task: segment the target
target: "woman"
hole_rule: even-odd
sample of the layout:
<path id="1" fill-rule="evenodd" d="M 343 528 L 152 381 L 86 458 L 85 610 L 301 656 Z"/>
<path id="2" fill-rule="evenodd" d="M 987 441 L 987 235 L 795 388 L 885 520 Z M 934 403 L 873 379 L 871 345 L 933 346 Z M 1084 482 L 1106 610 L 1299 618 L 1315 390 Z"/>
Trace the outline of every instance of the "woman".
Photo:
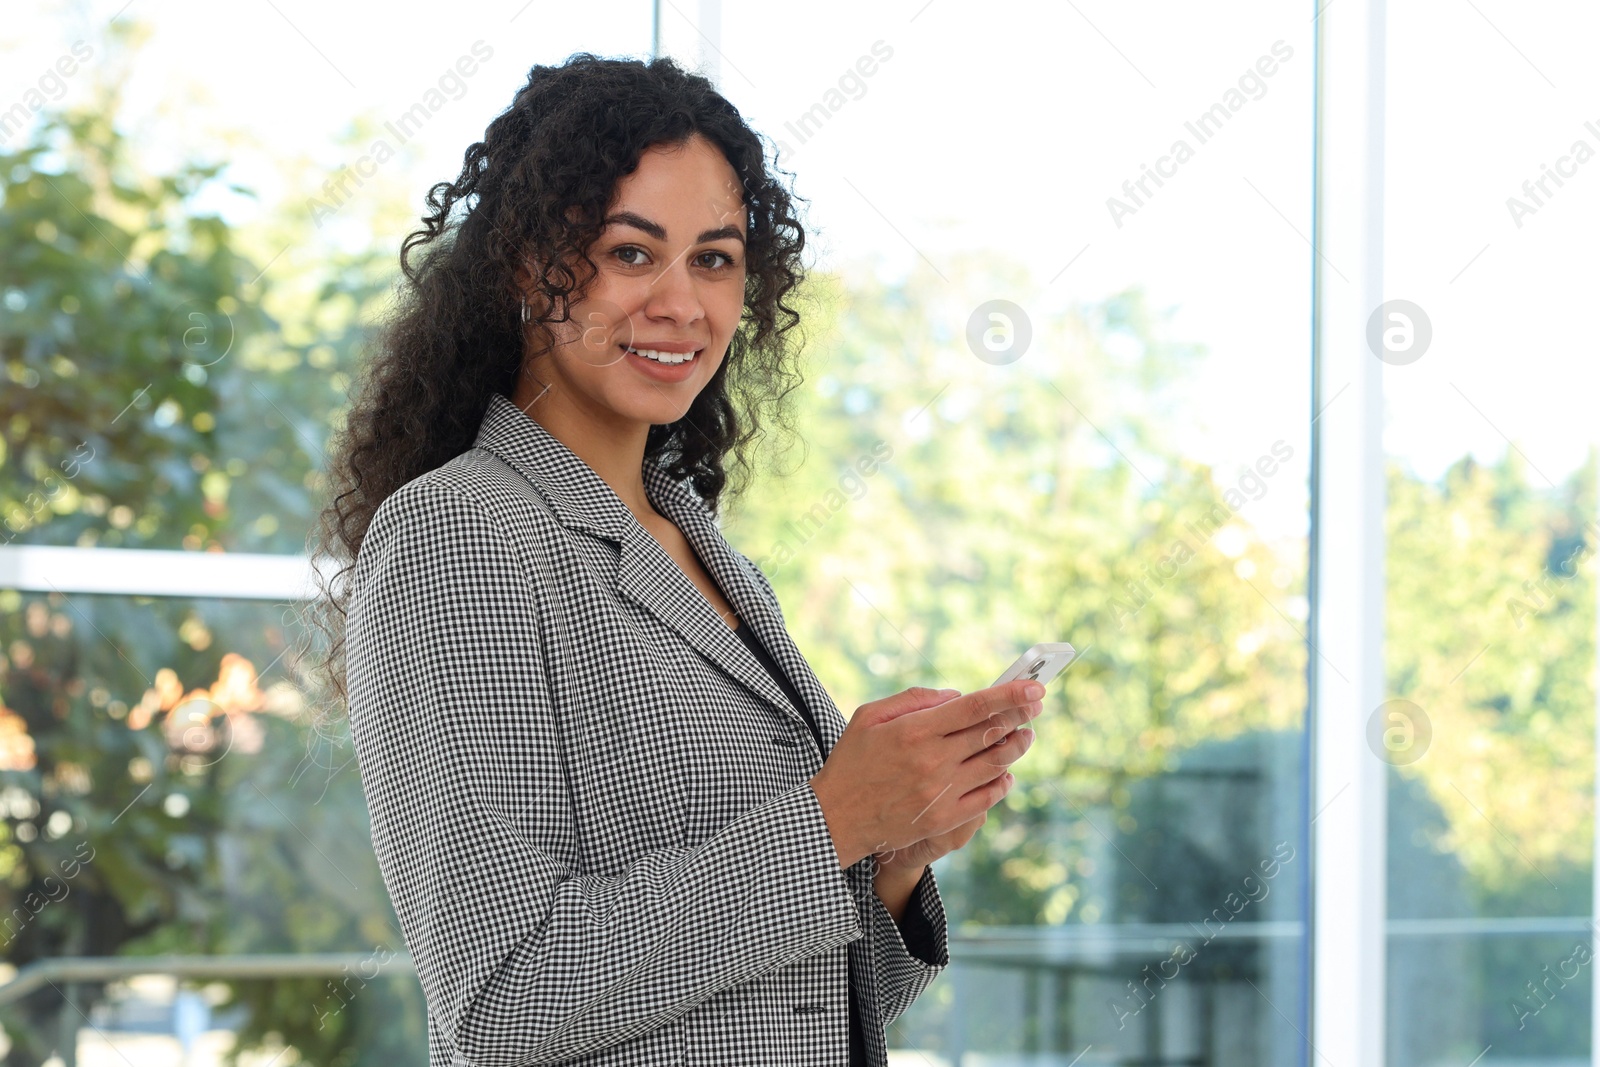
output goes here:
<path id="1" fill-rule="evenodd" d="M 562 66 L 540 67 L 467 155 L 460 177 L 429 192 L 433 213 L 402 247 L 406 302 L 388 326 L 335 453 L 335 499 L 324 516 L 324 547 L 345 562 L 349 582 L 328 592 L 352 728 L 380 866 L 428 1001 L 431 1064 L 886 1064 L 886 1028 L 948 963 L 945 916 L 929 863 L 968 841 L 1013 780 L 1004 768 L 1029 748 L 1039 695 L 1020 682 L 967 694 L 918 687 L 860 707 L 847 724 L 793 643 L 767 578 L 723 539 L 714 522 L 730 451 L 755 435 L 746 423 L 784 373 L 803 235 L 751 129 L 708 82 L 666 61 L 613 61 L 579 53 Z M 429 246 L 415 270 L 406 259 L 413 243 Z"/>

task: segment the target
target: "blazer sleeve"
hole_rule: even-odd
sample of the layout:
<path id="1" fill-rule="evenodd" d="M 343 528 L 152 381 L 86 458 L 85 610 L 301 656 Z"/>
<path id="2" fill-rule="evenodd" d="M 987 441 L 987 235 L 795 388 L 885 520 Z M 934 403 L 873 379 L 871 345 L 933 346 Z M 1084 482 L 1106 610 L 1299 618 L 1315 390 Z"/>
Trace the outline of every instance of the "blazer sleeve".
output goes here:
<path id="1" fill-rule="evenodd" d="M 371 817 L 374 849 L 433 1017 L 456 1049 L 479 1067 L 555 1063 L 635 1038 L 686 1013 L 711 996 L 800 959 L 864 936 L 864 926 L 814 792 L 805 781 L 746 811 L 701 845 L 644 852 L 621 873 L 585 872 L 580 864 L 572 802 L 549 687 L 561 680 L 545 657 L 538 607 L 546 594 L 487 510 L 453 487 L 417 480 L 390 497 L 374 516 L 356 563 L 346 633 L 347 684 L 352 731 Z"/>
<path id="2" fill-rule="evenodd" d="M 905 929 L 901 928 L 875 893 L 869 893 L 868 906 L 873 914 L 862 919 L 871 932 L 870 942 L 880 992 L 879 1007 L 885 1027 L 903 1014 L 949 963 L 947 944 L 947 920 L 931 864 L 913 891 L 904 915 Z M 753 561 L 739 553 L 756 577 L 782 620 L 782 608 L 770 581 Z"/>

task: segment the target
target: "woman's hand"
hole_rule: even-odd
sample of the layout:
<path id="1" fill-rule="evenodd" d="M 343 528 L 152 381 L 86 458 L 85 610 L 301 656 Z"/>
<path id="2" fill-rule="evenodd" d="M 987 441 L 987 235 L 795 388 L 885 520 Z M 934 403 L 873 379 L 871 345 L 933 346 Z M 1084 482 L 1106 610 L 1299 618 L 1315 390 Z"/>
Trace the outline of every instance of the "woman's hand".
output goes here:
<path id="1" fill-rule="evenodd" d="M 987 811 L 972 820 L 950 831 L 914 843 L 901 849 L 873 854 L 876 861 L 876 871 L 919 870 L 947 854 L 964 847 L 987 820 Z"/>
<path id="2" fill-rule="evenodd" d="M 874 854 L 877 871 L 916 871 L 942 857 L 965 846 L 986 822 L 988 810 L 945 833 L 934 835 L 904 847 Z M 1005 765 L 1012 763 L 1030 748 L 1035 736 L 1034 730 L 1026 727 L 1021 727 L 1001 738 L 987 750 L 987 756 Z M 1014 783 L 1014 777 L 1007 771 L 1004 796 Z"/>
<path id="3" fill-rule="evenodd" d="M 926 839 L 936 839 L 919 852 L 944 854 L 969 840 L 987 809 L 1003 797 L 1011 784 L 1005 768 L 1032 743 L 1032 731 L 1013 736 L 1013 731 L 1042 712 L 1042 686 L 1026 678 L 952 698 L 951 691 L 917 687 L 859 707 L 811 784 L 844 868 L 866 856 L 906 849 Z"/>

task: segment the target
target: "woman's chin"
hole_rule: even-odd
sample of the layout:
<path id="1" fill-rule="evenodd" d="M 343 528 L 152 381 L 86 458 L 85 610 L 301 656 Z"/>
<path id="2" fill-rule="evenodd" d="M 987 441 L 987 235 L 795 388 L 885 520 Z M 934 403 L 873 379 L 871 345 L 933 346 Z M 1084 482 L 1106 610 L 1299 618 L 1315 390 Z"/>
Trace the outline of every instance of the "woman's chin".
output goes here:
<path id="1" fill-rule="evenodd" d="M 630 421 L 646 423 L 650 425 L 666 425 L 680 420 L 688 412 L 695 395 L 684 389 L 682 402 L 672 403 L 670 398 L 657 394 L 651 397 L 636 397 L 630 402 L 619 406 L 618 413 Z"/>

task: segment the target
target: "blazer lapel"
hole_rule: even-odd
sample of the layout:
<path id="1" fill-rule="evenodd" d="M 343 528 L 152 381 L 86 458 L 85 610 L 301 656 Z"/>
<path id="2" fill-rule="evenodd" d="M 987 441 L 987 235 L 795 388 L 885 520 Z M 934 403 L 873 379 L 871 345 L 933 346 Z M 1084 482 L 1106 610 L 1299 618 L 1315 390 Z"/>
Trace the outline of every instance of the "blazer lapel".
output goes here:
<path id="1" fill-rule="evenodd" d="M 780 615 L 762 589 L 751 567 L 729 546 L 703 502 L 685 485 L 675 481 L 657 467 L 645 466 L 644 479 L 652 504 L 678 527 L 740 617 L 742 625 L 748 625 L 804 699 L 824 741 L 824 759 L 842 731 L 842 719 L 791 638 Z M 656 551 L 666 558 L 677 578 L 693 593 L 703 617 L 712 621 L 707 636 L 718 654 L 711 658 L 720 665 L 735 664 L 741 669 L 734 674 L 766 698 L 768 702 L 800 721 L 800 711 L 738 636 L 711 609 L 697 589 L 646 531 Z"/>
<path id="2" fill-rule="evenodd" d="M 503 395 L 493 395 L 474 444 L 511 463 L 546 498 L 558 520 L 568 528 L 610 540 L 620 547 L 620 560 L 615 580 L 618 592 L 647 611 L 678 634 L 708 660 L 804 729 L 804 720 L 786 694 L 650 532 L 642 526 L 607 483 L 577 455 Z M 826 693 L 805 662 L 755 578 L 723 538 L 706 506 L 690 489 L 650 463 L 642 468 L 646 493 L 653 506 L 678 527 L 743 621 L 750 626 L 806 699 L 830 752 L 842 728 Z"/>

